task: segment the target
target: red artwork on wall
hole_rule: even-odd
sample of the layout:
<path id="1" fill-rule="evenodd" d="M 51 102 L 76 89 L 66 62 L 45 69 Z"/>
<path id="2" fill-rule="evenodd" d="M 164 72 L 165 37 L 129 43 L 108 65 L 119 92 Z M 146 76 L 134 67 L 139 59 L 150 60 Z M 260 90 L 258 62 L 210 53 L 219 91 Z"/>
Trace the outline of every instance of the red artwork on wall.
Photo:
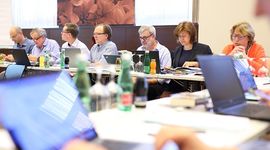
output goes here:
<path id="1" fill-rule="evenodd" d="M 59 26 L 63 26 L 66 23 L 75 23 L 79 25 L 94 25 L 102 23 L 113 24 L 134 24 L 135 22 L 135 4 L 134 0 L 58 0 L 58 14 L 57 18 L 58 24 Z"/>

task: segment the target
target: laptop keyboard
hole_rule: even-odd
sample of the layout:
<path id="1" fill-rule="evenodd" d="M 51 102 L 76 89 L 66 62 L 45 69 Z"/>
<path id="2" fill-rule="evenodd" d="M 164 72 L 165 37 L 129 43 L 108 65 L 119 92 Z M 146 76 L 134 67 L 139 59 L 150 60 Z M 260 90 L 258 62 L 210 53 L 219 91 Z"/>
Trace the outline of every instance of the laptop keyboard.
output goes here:
<path id="1" fill-rule="evenodd" d="M 241 113 L 244 114 L 255 114 L 263 110 L 264 108 L 265 110 L 265 106 L 259 105 L 247 105 L 241 109 Z"/>
<path id="2" fill-rule="evenodd" d="M 230 112 L 236 113 L 242 115 L 253 115 L 258 113 L 264 110 L 265 110 L 266 106 L 255 104 L 248 104 L 243 106 L 242 104 L 241 108 L 235 109 L 234 107 L 233 111 Z"/>

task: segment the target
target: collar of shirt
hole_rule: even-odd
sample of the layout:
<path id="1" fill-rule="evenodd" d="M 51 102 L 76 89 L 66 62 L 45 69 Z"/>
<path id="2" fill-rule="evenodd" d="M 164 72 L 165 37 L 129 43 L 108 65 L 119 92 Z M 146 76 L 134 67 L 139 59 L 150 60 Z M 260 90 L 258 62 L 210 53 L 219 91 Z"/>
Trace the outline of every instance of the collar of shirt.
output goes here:
<path id="1" fill-rule="evenodd" d="M 27 40 L 29 39 L 25 38 L 22 44 L 18 43 L 17 42 L 17 47 L 20 48 L 25 48 L 27 44 Z"/>
<path id="2" fill-rule="evenodd" d="M 79 40 L 76 38 L 74 42 L 72 44 L 68 43 L 68 46 L 74 48 L 78 47 L 79 45 Z"/>

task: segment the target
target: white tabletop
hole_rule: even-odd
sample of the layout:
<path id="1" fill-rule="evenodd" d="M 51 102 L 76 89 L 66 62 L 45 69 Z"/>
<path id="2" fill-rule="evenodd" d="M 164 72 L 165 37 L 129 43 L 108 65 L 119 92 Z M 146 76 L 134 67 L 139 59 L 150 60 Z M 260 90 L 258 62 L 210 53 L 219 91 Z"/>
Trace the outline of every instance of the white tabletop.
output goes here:
<path id="1" fill-rule="evenodd" d="M 147 104 L 147 109 L 139 109 L 133 108 L 132 112 L 124 112 L 114 109 L 106 110 L 88 114 L 95 124 L 96 129 L 99 135 L 103 139 L 114 139 L 127 141 L 146 142 L 150 143 L 154 141 L 153 135 L 157 133 L 161 126 L 165 124 L 172 125 L 178 125 L 187 127 L 191 127 L 194 131 L 198 132 L 198 136 L 207 144 L 218 147 L 227 146 L 236 146 L 250 139 L 255 138 L 265 132 L 269 125 L 267 122 L 252 120 L 247 118 L 231 116 L 217 115 L 212 113 L 188 110 L 181 108 L 174 108 L 168 107 L 168 99 L 162 99 L 158 101 L 152 101 Z"/>

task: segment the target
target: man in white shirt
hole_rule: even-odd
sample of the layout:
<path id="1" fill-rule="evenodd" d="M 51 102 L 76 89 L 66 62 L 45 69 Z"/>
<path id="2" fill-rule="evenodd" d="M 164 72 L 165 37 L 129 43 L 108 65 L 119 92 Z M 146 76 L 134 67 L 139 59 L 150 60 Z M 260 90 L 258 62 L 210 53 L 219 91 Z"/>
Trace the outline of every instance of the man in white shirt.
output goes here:
<path id="1" fill-rule="evenodd" d="M 62 45 L 62 48 L 80 48 L 81 52 L 87 59 L 88 60 L 90 60 L 90 52 L 86 45 L 79 40 L 78 41 L 79 28 L 76 24 L 70 23 L 66 23 L 62 30 L 61 35 L 63 41 L 67 41 Z"/>
<path id="2" fill-rule="evenodd" d="M 142 45 L 136 50 L 139 51 L 146 51 L 144 50 L 153 51 L 157 51 L 159 52 L 160 68 L 163 69 L 166 67 L 171 67 L 171 63 L 172 63 L 170 51 L 156 40 L 156 31 L 154 27 L 155 26 L 141 26 L 138 31 L 140 40 Z M 162 93 L 164 92 L 166 85 L 166 84 L 170 82 L 170 80 L 162 80 L 152 79 L 148 79 L 149 86 L 148 95 L 148 100 L 151 100 L 156 99 L 162 97 Z"/>

